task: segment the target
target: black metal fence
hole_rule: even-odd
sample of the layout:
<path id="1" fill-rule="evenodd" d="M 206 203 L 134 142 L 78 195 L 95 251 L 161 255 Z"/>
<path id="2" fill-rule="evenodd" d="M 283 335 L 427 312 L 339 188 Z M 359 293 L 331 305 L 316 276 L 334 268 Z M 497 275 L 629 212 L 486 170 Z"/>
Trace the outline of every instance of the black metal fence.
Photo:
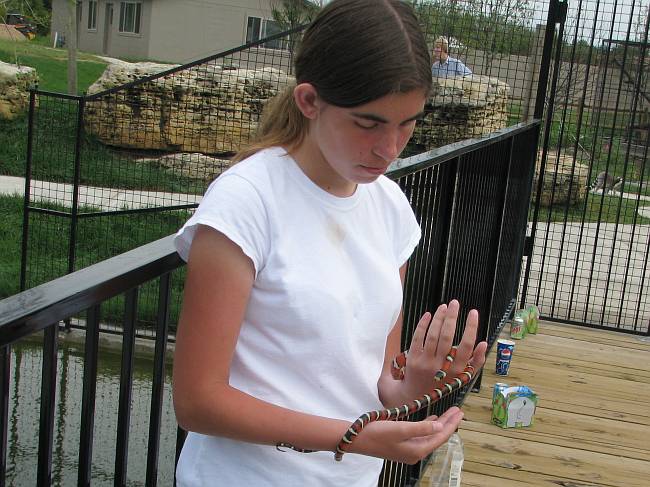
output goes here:
<path id="1" fill-rule="evenodd" d="M 181 66 L 112 63 L 103 77 L 83 96 L 69 96 L 35 90 L 31 96 L 21 277 L 21 289 L 29 288 L 168 234 L 185 220 L 211 181 L 229 164 L 229 158 L 254 135 L 265 102 L 291 83 L 292 57 L 302 29 L 298 28 Z M 500 3 L 477 0 L 413 2 L 432 48 L 440 35 L 448 39 L 450 55 L 465 62 L 474 75 L 460 78 L 449 73 L 435 78 L 434 91 L 404 156 L 412 155 L 451 143 L 482 136 L 529 118 L 536 94 L 542 42 L 535 24 L 544 22 L 547 7 L 519 0 L 513 8 L 504 9 Z M 153 306 L 143 306 L 150 311 L 140 321 L 153 322 Z M 106 306 L 103 322 L 107 322 L 114 306 Z M 147 301 L 151 293 L 145 292 L 140 299 Z"/>
<path id="2" fill-rule="evenodd" d="M 98 485 L 104 480 L 119 485 L 144 481 L 146 485 L 169 482 L 173 475 L 173 463 L 158 463 L 162 406 L 170 391 L 164 372 L 171 309 L 173 302 L 172 276 L 183 265 L 171 244 L 171 236 L 25 291 L 0 302 L 0 375 L 3 400 L 0 406 L 0 483 L 24 484 L 23 476 L 36 469 L 37 485 L 51 485 L 54 472 L 77 472 L 78 483 Z M 405 316 L 404 343 L 408 343 L 420 314 L 454 297 L 462 302 L 462 316 L 471 308 L 481 309 L 479 337 L 493 342 L 515 306 L 518 278 L 525 236 L 527 204 L 529 199 L 539 127 L 536 122 L 516 126 L 482 139 L 459 143 L 399 161 L 390 172 L 407 194 L 423 230 L 423 237 L 410 262 L 405 289 Z M 146 471 L 144 479 L 134 479 L 126 469 L 134 438 L 130 435 L 131 397 L 135 332 L 141 289 L 153 283 L 156 290 L 155 346 L 148 432 L 146 436 Z M 93 458 L 93 439 L 102 433 L 93 428 L 95 407 L 99 400 L 96 394 L 98 347 L 101 309 L 108 301 L 123 295 L 121 363 L 119 373 L 119 399 L 114 449 L 109 449 L 113 458 Z M 38 449 L 33 448 L 35 439 L 17 432 L 17 417 L 9 414 L 9 401 L 26 400 L 14 396 L 11 345 L 17 341 L 44 330 Z M 79 314 L 86 317 L 85 342 L 83 348 L 83 384 L 76 399 L 82 406 L 73 410 L 71 422 L 80 423 L 78 437 L 55 443 L 55 436 L 65 435 L 66 428 L 59 421 L 55 429 L 55 411 L 59 410 L 62 391 L 57 389 L 59 329 L 62 321 Z M 385 486 L 406 485 L 419 477 L 419 469 L 387 462 L 380 483 Z M 6 464 L 8 449 L 34 451 L 23 458 L 25 469 Z M 466 388 L 436 406 L 436 415 L 464 399 Z M 92 477 L 98 462 L 115 466 L 104 478 Z M 67 444 L 66 463 L 54 449 Z M 183 433 L 179 431 L 176 447 L 182 446 Z"/>
<path id="3" fill-rule="evenodd" d="M 536 193 L 530 217 L 533 245 L 525 269 L 525 277 L 521 287 L 521 303 L 536 303 L 540 308 L 544 319 L 650 335 L 650 288 L 648 284 L 650 248 L 650 166 L 647 161 L 650 139 L 650 88 L 648 77 L 649 50 L 648 35 L 649 9 L 648 2 L 625 1 L 580 2 L 568 4 L 551 2 L 551 13 L 557 22 L 554 37 L 549 88 L 539 107 L 539 116 L 544 116 L 543 137 L 536 168 Z"/>

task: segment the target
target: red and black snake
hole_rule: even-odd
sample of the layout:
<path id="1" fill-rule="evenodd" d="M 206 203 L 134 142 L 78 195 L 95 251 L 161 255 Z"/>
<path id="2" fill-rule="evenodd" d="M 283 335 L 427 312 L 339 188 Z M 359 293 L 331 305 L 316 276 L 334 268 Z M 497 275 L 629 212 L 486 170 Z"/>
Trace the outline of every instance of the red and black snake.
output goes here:
<path id="1" fill-rule="evenodd" d="M 468 365 L 459 375 L 447 379 L 447 372 L 453 363 L 458 347 L 453 346 L 447 356 L 446 360 L 441 369 L 435 373 L 434 378 L 435 383 L 441 383 L 439 387 L 435 388 L 429 393 L 421 397 L 399 407 L 366 412 L 353 422 L 338 444 L 335 454 L 335 460 L 340 461 L 354 439 L 366 425 L 372 422 L 382 420 L 397 420 L 405 417 L 433 404 L 469 382 L 474 374 L 474 366 Z M 404 351 L 394 359 L 392 365 L 392 374 L 395 379 L 402 380 L 404 376 L 408 352 Z M 286 448 L 305 453 L 310 453 L 317 450 L 301 449 L 287 443 L 279 443 L 275 446 L 279 449 Z"/>

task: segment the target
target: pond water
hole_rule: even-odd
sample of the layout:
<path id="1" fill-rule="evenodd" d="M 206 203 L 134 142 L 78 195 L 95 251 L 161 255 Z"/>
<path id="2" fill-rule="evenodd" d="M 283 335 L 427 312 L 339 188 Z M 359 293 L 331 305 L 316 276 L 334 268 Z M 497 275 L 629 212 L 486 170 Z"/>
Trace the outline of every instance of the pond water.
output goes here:
<path id="1" fill-rule="evenodd" d="M 12 345 L 12 363 L 9 405 L 9 419 L 6 485 L 18 487 L 36 485 L 41 376 L 42 347 L 38 341 L 31 340 Z M 77 473 L 83 380 L 83 345 L 65 340 L 59 344 L 53 454 L 53 486 L 77 485 Z M 92 472 L 92 486 L 113 486 L 121 356 L 118 349 L 100 348 L 96 394 Z M 146 354 L 137 353 L 134 365 L 131 422 L 128 462 L 128 486 L 145 486 L 150 403 L 154 360 Z M 173 485 L 173 476 L 176 436 L 176 425 L 171 399 L 171 366 L 167 364 L 161 426 L 158 485 L 165 486 Z"/>

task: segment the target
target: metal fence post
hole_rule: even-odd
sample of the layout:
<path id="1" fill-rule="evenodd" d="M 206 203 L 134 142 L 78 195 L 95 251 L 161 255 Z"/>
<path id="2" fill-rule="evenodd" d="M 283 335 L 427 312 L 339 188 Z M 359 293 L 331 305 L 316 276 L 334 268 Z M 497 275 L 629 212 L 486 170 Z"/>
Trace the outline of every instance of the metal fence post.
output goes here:
<path id="1" fill-rule="evenodd" d="M 20 291 L 26 290 L 26 277 L 29 228 L 29 211 L 32 164 L 32 152 L 34 132 L 34 121 L 36 97 L 36 87 L 30 88 L 30 99 L 28 117 L 27 148 L 25 176 L 25 183 L 23 209 L 23 223 L 21 249 L 20 286 Z"/>
<path id="2" fill-rule="evenodd" d="M 534 115 L 535 119 L 543 119 L 546 100 L 548 75 L 550 70 L 551 56 L 556 23 L 560 23 L 560 33 L 558 37 L 557 56 L 553 77 L 551 92 L 554 92 L 559 72 L 560 52 L 562 33 L 567 10 L 567 3 L 556 0 L 551 0 L 549 8 L 545 39 L 544 51 L 542 57 L 542 64 L 540 68 L 540 82 L 538 86 L 537 98 Z M 539 211 L 548 146 L 549 142 L 554 103 L 552 97 L 548 101 L 542 147 L 542 154 L 537 182 L 537 187 L 533 213 L 532 225 L 530 239 L 530 250 L 527 260 L 521 295 L 521 305 L 524 305 L 532 261 L 533 248 Z"/>
<path id="3" fill-rule="evenodd" d="M 85 106 L 85 97 L 80 97 L 78 101 L 77 126 L 75 146 L 73 186 L 73 194 L 71 214 L 70 237 L 68 259 L 68 273 L 74 272 L 75 268 L 77 233 L 79 197 L 80 176 L 81 166 L 81 159 L 80 155 L 83 133 L 83 118 Z"/>

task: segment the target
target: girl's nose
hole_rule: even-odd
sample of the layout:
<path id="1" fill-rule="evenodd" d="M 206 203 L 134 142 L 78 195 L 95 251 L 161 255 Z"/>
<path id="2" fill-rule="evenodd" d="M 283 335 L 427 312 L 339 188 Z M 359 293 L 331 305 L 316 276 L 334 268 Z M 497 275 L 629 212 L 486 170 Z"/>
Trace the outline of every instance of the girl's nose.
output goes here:
<path id="1" fill-rule="evenodd" d="M 378 140 L 374 150 L 375 154 L 387 162 L 391 162 L 395 160 L 399 154 L 400 150 L 400 138 L 398 134 L 392 131 L 387 131 Z"/>

